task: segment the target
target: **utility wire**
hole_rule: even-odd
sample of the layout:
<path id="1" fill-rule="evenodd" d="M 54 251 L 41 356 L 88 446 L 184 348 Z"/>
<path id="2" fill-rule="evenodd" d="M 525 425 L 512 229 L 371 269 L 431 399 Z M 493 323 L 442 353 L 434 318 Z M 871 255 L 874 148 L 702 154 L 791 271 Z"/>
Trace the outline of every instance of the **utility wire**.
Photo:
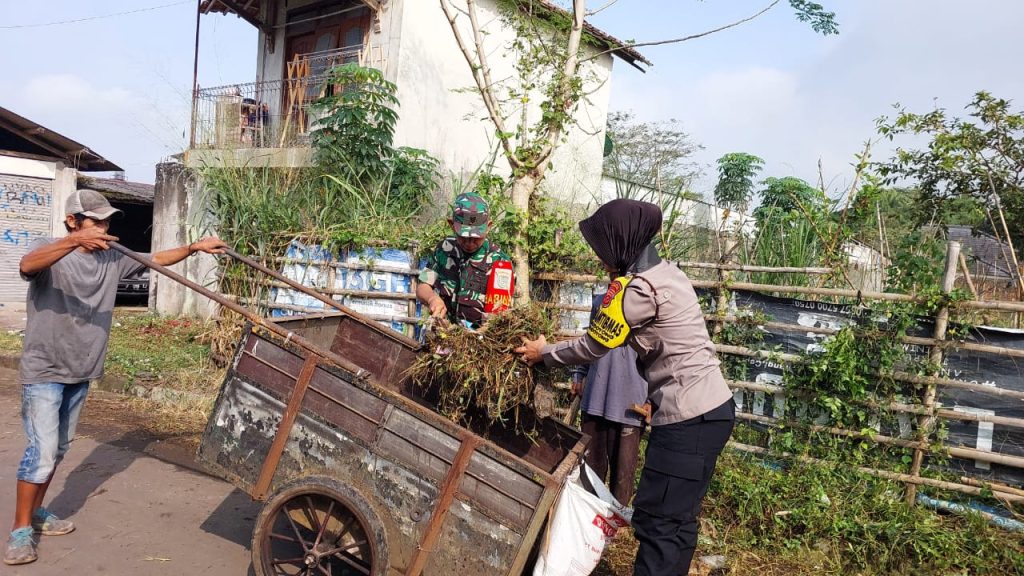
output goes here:
<path id="1" fill-rule="evenodd" d="M 180 5 L 188 3 L 192 3 L 192 0 L 183 0 L 176 2 L 162 5 L 115 13 L 88 17 L 70 20 L 32 24 L 10 25 L 0 26 L 0 29 L 20 29 L 46 27 L 51 26 L 84 22 L 101 19 L 144 12 Z"/>

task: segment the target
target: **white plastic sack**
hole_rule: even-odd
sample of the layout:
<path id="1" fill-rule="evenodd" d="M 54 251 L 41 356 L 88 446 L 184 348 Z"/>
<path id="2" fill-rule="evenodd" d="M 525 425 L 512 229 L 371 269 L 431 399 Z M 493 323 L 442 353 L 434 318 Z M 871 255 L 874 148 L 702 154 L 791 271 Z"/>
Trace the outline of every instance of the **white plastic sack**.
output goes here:
<path id="1" fill-rule="evenodd" d="M 546 533 L 532 576 L 588 576 L 596 568 L 607 544 L 612 540 L 619 529 L 630 525 L 633 509 L 620 505 L 596 473 L 584 464 L 570 475 L 549 517 Z M 588 485 L 594 488 L 593 492 L 587 490 L 580 478 L 580 468 L 587 475 Z"/>

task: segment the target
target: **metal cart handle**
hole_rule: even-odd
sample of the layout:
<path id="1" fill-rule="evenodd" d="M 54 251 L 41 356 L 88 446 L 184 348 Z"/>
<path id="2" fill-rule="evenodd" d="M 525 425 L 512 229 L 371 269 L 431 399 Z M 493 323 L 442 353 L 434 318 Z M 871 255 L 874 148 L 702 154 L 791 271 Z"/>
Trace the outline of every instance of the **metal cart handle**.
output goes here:
<path id="1" fill-rule="evenodd" d="M 307 351 L 321 356 L 354 375 L 357 379 L 367 379 L 370 373 L 335 353 L 318 346 L 305 338 L 268 321 L 247 308 L 147 258 L 111 240 L 109 247 L 181 284 L 242 316 L 251 323 L 294 343 Z M 293 282 L 228 249 L 225 253 L 249 265 L 267 272 L 292 286 Z M 335 307 L 357 320 L 369 322 L 356 313 L 338 304 Z M 298 285 L 303 289 L 318 294 L 304 286 Z"/>

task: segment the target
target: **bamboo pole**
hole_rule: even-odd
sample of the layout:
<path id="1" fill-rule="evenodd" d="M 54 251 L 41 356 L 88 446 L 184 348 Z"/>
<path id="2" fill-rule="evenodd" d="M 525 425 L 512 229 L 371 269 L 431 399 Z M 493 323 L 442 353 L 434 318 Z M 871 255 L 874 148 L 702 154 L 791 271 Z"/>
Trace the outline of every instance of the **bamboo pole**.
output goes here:
<path id="1" fill-rule="evenodd" d="M 880 444 L 890 445 L 918 450 L 929 450 L 931 446 L 927 442 L 897 438 L 881 434 L 871 433 L 821 425 L 807 425 L 810 430 L 817 432 L 826 432 L 833 435 L 865 440 Z M 998 464 L 1024 470 L 1024 457 L 1017 456 L 986 450 L 982 450 L 960 446 L 951 446 L 943 444 L 939 446 L 939 450 L 949 456 L 969 460 L 974 460 Z M 794 425 L 801 425 L 797 422 L 785 421 L 777 418 L 740 412 L 736 414 L 737 419 L 752 421 L 775 427 L 782 426 L 790 427 Z"/>
<path id="2" fill-rule="evenodd" d="M 979 496 L 984 494 L 984 488 L 923 477 L 878 470 L 866 467 L 855 467 L 858 472 L 882 478 L 915 485 L 922 485 Z M 735 450 L 762 455 L 779 456 L 817 465 L 828 465 L 827 461 L 811 457 L 784 453 L 774 453 L 765 448 L 729 441 L 727 446 Z M 1024 496 L 1007 494 L 1002 498 L 1011 502 L 1024 502 Z"/>
<path id="3" fill-rule="evenodd" d="M 729 285 L 732 278 L 731 271 L 724 266 L 728 266 L 737 242 L 732 236 L 727 234 L 724 239 L 724 243 L 725 247 L 724 252 L 721 256 L 721 263 L 722 267 L 718 267 L 719 285 L 717 291 L 716 306 L 715 313 L 716 321 L 713 328 L 713 335 L 716 336 L 720 335 L 725 325 L 724 318 L 728 316 L 729 300 Z"/>
<path id="4" fill-rule="evenodd" d="M 338 269 L 361 270 L 367 270 L 381 272 L 388 272 L 412 276 L 418 275 L 420 271 L 416 266 L 407 267 L 396 265 L 381 264 L 380 262 L 369 263 L 336 261 L 326 262 L 300 258 L 276 257 L 269 260 L 275 263 L 283 265 L 302 265 L 328 267 Z"/>
<path id="5" fill-rule="evenodd" d="M 959 479 L 965 484 L 986 488 L 988 488 L 994 492 L 1002 492 L 1015 495 L 1024 496 L 1024 490 L 996 482 L 981 480 L 965 476 L 964 476 Z"/>
<path id="6" fill-rule="evenodd" d="M 895 371 L 888 375 L 902 382 L 925 386 L 933 384 L 945 387 L 967 390 L 1004 397 L 1024 399 L 1024 392 L 942 377 L 934 376 L 922 376 L 901 371 Z M 792 354 L 769 351 L 755 350 L 746 347 L 729 345 L 716 344 L 716 352 L 780 362 L 798 362 L 802 360 L 801 356 Z"/>
<path id="7" fill-rule="evenodd" d="M 411 241 L 407 248 L 410 255 L 410 268 L 413 264 L 419 249 L 419 241 Z M 416 299 L 408 301 L 407 310 L 408 317 L 416 317 L 418 301 Z M 416 296 L 419 280 L 418 274 L 412 274 L 410 280 L 410 292 Z M 415 324 L 406 323 L 406 335 L 411 338 L 415 338 Z"/>
<path id="8" fill-rule="evenodd" d="M 962 273 L 973 299 L 978 301 L 979 297 L 973 281 L 965 258 L 963 252 L 959 256 L 959 264 Z"/>
<path id="9" fill-rule="evenodd" d="M 416 298 L 415 293 L 409 293 L 387 292 L 364 290 L 329 288 L 318 288 L 317 291 L 325 295 L 333 295 L 350 296 L 360 298 L 382 299 L 410 301 L 415 302 Z M 287 283 L 275 280 L 266 280 L 262 279 L 255 282 L 261 285 L 279 288 L 295 289 Z"/>
<path id="10" fill-rule="evenodd" d="M 905 343 L 926 346 L 941 346 L 945 349 L 951 348 L 981 352 L 1000 356 L 1024 358 L 1024 350 L 997 346 L 949 340 L 938 342 L 932 338 L 905 336 L 900 339 Z M 825 335 L 834 335 L 840 331 L 835 329 L 818 327 L 811 327 L 778 322 L 763 322 L 762 326 L 766 328 L 789 332 L 810 333 Z M 704 315 L 706 321 L 716 321 L 718 316 L 711 314 Z M 735 316 L 726 316 L 723 321 L 730 322 L 735 322 L 740 319 Z"/>
<path id="11" fill-rule="evenodd" d="M 779 293 L 806 294 L 854 299 L 859 301 L 864 300 L 876 300 L 921 303 L 928 301 L 926 297 L 911 294 L 889 293 L 828 288 L 820 288 L 804 286 L 791 286 L 749 283 L 745 282 L 733 282 L 729 287 L 734 290 L 743 290 L 756 292 Z M 968 309 L 1014 311 L 1024 312 L 1024 302 L 1002 301 L 964 301 L 956 303 L 958 308 Z M 720 282 L 712 280 L 691 280 L 693 287 L 713 289 L 717 288 Z"/>
<path id="12" fill-rule="evenodd" d="M 939 408 L 934 413 L 940 418 L 948 420 L 954 420 L 970 422 L 986 422 L 1004 426 L 1024 429 L 1024 418 L 1020 418 L 982 414 L 976 414 L 968 412 L 959 412 Z M 880 403 L 867 401 L 859 403 L 867 407 L 875 409 L 882 409 L 906 414 L 927 415 L 931 413 L 928 409 L 922 406 L 895 402 Z M 768 384 L 745 381 L 727 380 L 727 384 L 732 388 L 737 388 L 774 394 L 787 391 L 784 387 Z"/>
<path id="13" fill-rule="evenodd" d="M 834 268 L 824 267 L 778 267 L 723 263 L 708 263 L 685 261 L 675 261 L 670 262 L 680 268 L 689 268 L 704 269 L 725 270 L 743 272 L 794 273 L 795 274 L 826 275 L 832 273 Z"/>
<path id="14" fill-rule="evenodd" d="M 936 385 L 932 383 L 927 385 L 924 393 L 923 404 L 930 413 L 919 417 L 918 424 L 918 439 L 923 442 L 928 442 L 936 421 L 935 409 Z M 953 290 L 956 278 L 956 272 L 959 261 L 960 251 L 960 243 L 956 241 L 949 241 L 947 245 L 946 264 L 942 282 L 942 290 L 944 294 L 948 294 Z M 948 305 L 944 305 L 937 313 L 935 317 L 934 340 L 939 341 L 944 341 L 947 331 L 950 310 Z M 941 374 L 943 358 L 943 351 L 941 346 L 933 346 L 929 356 L 929 362 L 932 367 L 932 376 L 937 376 Z M 923 449 L 917 448 L 914 452 L 909 475 L 915 477 L 919 476 L 925 453 Z M 913 483 L 907 483 L 906 503 L 911 506 L 915 504 L 917 485 Z"/>
<path id="15" fill-rule="evenodd" d="M 731 282 L 728 287 L 732 290 L 742 290 L 755 292 L 801 294 L 847 298 L 859 301 L 864 300 L 876 300 L 919 303 L 925 302 L 928 298 L 912 294 L 892 293 L 816 287 L 763 284 L 744 282 Z M 958 302 L 956 307 L 964 309 L 1006 311 L 1011 312 L 1024 312 L 1024 302 L 1004 301 L 975 301 Z M 531 277 L 536 280 L 581 282 L 586 283 L 595 283 L 601 281 L 597 276 L 580 274 L 538 273 Z M 691 279 L 691 284 L 697 288 L 718 289 L 721 285 L 721 280 L 703 280 Z M 764 267 L 766 272 L 777 272 L 778 268 Z M 720 264 L 708 265 L 708 268 L 721 269 Z"/>
<path id="16" fill-rule="evenodd" d="M 323 308 L 316 308 L 297 305 L 269 302 L 264 300 L 249 298 L 243 296 L 229 295 L 224 295 L 225 298 L 244 306 L 262 306 L 306 314 L 319 314 L 330 313 L 330 311 Z M 417 317 L 384 315 L 377 314 L 357 313 L 363 318 L 374 321 L 398 322 L 406 324 L 418 324 L 422 319 Z"/>

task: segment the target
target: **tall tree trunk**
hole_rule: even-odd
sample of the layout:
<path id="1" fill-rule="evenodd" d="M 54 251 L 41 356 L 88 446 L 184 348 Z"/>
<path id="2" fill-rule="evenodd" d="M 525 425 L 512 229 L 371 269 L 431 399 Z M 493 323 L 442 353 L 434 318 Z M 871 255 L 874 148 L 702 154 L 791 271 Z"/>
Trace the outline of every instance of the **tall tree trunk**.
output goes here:
<path id="1" fill-rule="evenodd" d="M 526 233 L 530 217 L 529 206 L 542 174 L 535 174 L 535 171 L 529 171 L 524 174 L 516 176 L 512 180 L 511 198 L 513 206 L 520 214 L 520 224 L 519 229 L 515 231 L 514 265 L 516 278 L 515 297 L 518 303 L 530 303 L 530 295 L 531 273 Z"/>

